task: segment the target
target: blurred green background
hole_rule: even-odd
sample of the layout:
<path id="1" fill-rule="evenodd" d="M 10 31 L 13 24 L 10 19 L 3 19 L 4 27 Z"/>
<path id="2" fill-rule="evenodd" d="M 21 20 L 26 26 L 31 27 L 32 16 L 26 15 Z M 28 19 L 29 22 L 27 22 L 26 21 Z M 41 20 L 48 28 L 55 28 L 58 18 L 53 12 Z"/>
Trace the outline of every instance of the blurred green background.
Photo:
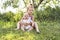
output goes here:
<path id="1" fill-rule="evenodd" d="M 0 40 L 60 40 L 60 0 L 0 0 L 0 6 L 1 4 L 0 9 Z M 33 3 L 34 7 L 34 11 L 33 14 L 35 18 L 35 21 L 38 23 L 39 29 L 41 32 L 40 34 L 37 34 L 35 30 L 33 30 L 29 32 L 25 31 L 27 32 L 23 32 L 22 30 L 14 30 L 16 27 L 17 21 L 18 23 L 19 19 L 20 21 L 23 15 L 26 10 L 23 8 L 26 8 L 28 4 L 29 3 Z"/>

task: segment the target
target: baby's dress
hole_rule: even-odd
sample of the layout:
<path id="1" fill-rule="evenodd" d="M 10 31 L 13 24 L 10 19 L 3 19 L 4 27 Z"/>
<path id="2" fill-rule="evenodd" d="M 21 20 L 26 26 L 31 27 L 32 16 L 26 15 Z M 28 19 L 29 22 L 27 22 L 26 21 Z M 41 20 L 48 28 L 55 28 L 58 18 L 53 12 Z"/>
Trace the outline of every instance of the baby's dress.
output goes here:
<path id="1" fill-rule="evenodd" d="M 27 20 L 23 20 L 23 23 L 28 23 L 32 22 L 31 18 L 30 16 Z M 26 27 L 25 25 L 25 29 L 27 29 L 31 28 L 31 25 L 27 25 Z"/>

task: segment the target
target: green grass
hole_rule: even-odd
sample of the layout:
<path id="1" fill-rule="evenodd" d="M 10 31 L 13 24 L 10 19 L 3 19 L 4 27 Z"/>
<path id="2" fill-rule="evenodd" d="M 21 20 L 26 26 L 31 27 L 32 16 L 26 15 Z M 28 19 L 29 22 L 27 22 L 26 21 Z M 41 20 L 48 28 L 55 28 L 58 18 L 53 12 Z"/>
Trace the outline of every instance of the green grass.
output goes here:
<path id="1" fill-rule="evenodd" d="M 8 22 L 0 21 L 0 40 L 60 40 L 60 22 L 58 21 L 49 21 L 37 22 L 40 30 L 42 32 L 39 34 L 37 34 L 35 30 L 33 30 L 29 32 L 25 31 L 27 32 L 23 32 L 22 30 L 14 30 L 16 27 L 16 22 Z"/>

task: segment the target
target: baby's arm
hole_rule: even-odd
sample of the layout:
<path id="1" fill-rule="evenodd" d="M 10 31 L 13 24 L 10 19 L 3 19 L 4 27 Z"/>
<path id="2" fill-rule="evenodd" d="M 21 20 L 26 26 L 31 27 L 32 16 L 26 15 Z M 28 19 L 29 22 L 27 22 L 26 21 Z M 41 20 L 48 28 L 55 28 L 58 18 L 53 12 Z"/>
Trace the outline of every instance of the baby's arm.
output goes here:
<path id="1" fill-rule="evenodd" d="M 32 16 L 32 20 L 34 23 L 34 16 Z"/>

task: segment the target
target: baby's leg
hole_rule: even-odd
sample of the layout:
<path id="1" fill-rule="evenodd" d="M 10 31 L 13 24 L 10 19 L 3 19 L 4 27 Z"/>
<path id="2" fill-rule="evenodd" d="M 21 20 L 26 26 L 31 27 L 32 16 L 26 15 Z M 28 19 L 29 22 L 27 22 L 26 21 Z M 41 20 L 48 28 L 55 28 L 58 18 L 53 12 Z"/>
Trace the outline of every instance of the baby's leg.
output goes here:
<path id="1" fill-rule="evenodd" d="M 34 28 L 30 25 L 26 26 L 28 27 L 28 31 L 30 31 Z"/>
<path id="2" fill-rule="evenodd" d="M 38 26 L 36 22 L 33 22 L 32 25 L 36 30 L 38 32 L 40 32 Z"/>
<path id="3" fill-rule="evenodd" d="M 34 28 L 32 27 L 31 27 L 27 30 L 30 31 Z"/>
<path id="4" fill-rule="evenodd" d="M 25 28 L 24 27 L 26 26 L 22 25 L 21 30 L 25 31 Z"/>
<path id="5" fill-rule="evenodd" d="M 17 24 L 17 30 L 20 29 L 21 25 L 21 24 L 20 20 Z"/>
<path id="6" fill-rule="evenodd" d="M 37 23 L 35 21 L 35 27 L 37 32 L 39 32 L 39 29 Z"/>
<path id="7" fill-rule="evenodd" d="M 17 25 L 17 29 L 20 29 L 20 22 L 18 22 Z"/>

